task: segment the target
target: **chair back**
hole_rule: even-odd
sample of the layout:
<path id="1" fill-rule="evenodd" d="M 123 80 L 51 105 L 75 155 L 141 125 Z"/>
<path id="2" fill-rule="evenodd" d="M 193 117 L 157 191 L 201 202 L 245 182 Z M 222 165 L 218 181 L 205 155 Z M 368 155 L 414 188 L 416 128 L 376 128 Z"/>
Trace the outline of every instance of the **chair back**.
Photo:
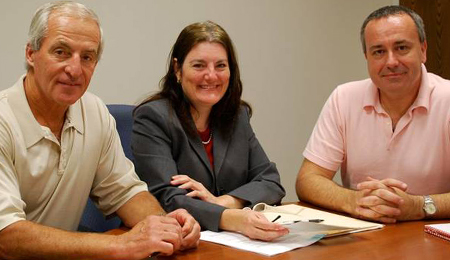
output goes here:
<path id="1" fill-rule="evenodd" d="M 107 105 L 109 111 L 116 121 L 116 128 L 119 134 L 122 146 L 125 154 L 127 158 L 129 158 L 132 162 L 134 159 L 131 149 L 131 138 L 133 122 L 133 109 L 136 107 L 132 105 L 116 104 Z"/>
<path id="2" fill-rule="evenodd" d="M 125 154 L 132 162 L 134 158 L 133 158 L 131 150 L 131 136 L 133 120 L 132 112 L 135 107 L 131 105 L 117 104 L 111 104 L 107 106 L 110 113 L 115 119 L 116 123 L 116 128 L 119 134 L 122 146 Z M 102 212 L 98 209 L 90 198 L 89 198 L 77 231 L 90 232 L 104 232 L 111 229 L 117 228 L 120 226 L 121 222 L 120 218 L 116 216 L 111 218 L 106 219 Z"/>

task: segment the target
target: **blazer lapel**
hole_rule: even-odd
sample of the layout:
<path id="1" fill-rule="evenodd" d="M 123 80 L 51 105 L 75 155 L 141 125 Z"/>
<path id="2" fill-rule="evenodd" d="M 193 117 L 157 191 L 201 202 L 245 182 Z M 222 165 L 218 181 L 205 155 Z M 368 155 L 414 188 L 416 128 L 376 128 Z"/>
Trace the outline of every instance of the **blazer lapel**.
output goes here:
<path id="1" fill-rule="evenodd" d="M 217 131 L 219 130 L 214 129 L 213 136 L 213 150 L 215 174 L 217 175 L 219 172 L 221 168 L 229 145 L 230 138 L 226 138 L 222 133 L 222 131 Z"/>
<path id="2" fill-rule="evenodd" d="M 203 144 L 202 144 L 199 136 L 192 137 L 188 135 L 187 135 L 189 142 L 191 146 L 210 173 L 214 178 L 214 176 L 213 171 L 212 171 L 210 163 L 205 150 Z M 216 143 L 212 144 L 215 145 L 215 144 Z"/>

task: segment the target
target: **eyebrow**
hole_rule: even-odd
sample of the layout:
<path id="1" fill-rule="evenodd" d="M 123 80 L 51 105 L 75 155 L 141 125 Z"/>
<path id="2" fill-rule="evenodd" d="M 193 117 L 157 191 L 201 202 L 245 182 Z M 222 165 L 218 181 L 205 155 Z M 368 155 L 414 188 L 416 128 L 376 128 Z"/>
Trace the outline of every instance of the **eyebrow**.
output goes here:
<path id="1" fill-rule="evenodd" d="M 201 59 L 193 59 L 195 60 L 191 60 L 189 63 L 199 62 L 203 62 L 204 64 L 205 60 Z M 224 62 L 228 62 L 228 59 L 220 59 L 222 60 L 218 60 L 216 63 Z"/>
<path id="2" fill-rule="evenodd" d="M 396 41 L 395 44 L 395 45 L 404 44 L 409 44 L 410 42 L 411 41 L 403 40 L 398 40 L 400 41 Z"/>
<path id="3" fill-rule="evenodd" d="M 369 47 L 369 50 L 373 50 L 383 48 L 383 45 L 381 44 L 377 44 L 379 45 L 374 45 Z"/>
<path id="4" fill-rule="evenodd" d="M 53 44 L 52 43 L 52 47 L 51 45 L 52 49 L 57 47 L 61 47 L 59 46 L 66 48 L 70 49 L 70 48 L 69 44 L 64 41 L 60 41 L 62 40 L 58 41 Z"/>
<path id="5" fill-rule="evenodd" d="M 72 49 L 69 44 L 65 41 L 64 40 L 60 40 L 56 42 L 52 45 L 52 49 L 60 46 L 64 48 L 71 49 Z M 95 49 L 92 48 L 88 49 L 82 52 L 89 53 L 93 53 L 97 54 L 98 50 L 99 49 Z"/>
<path id="6" fill-rule="evenodd" d="M 410 41 L 404 40 L 397 40 L 399 41 L 395 41 L 394 44 L 394 45 L 409 44 L 410 44 Z M 380 49 L 378 48 L 383 48 L 383 45 L 382 44 L 378 44 L 376 45 L 371 46 L 370 45 L 369 50 Z"/>

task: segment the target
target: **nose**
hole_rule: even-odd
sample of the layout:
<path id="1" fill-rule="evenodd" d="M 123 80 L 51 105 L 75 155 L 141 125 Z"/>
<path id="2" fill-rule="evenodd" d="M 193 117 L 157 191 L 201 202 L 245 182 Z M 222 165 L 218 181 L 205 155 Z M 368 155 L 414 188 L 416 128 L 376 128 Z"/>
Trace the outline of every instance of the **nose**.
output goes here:
<path id="1" fill-rule="evenodd" d="M 218 76 L 217 77 L 217 72 L 214 66 L 208 66 L 205 76 L 205 80 L 209 81 L 213 81 L 217 80 Z"/>
<path id="2" fill-rule="evenodd" d="M 73 80 L 74 80 L 80 76 L 82 72 L 80 55 L 74 54 L 71 58 L 67 60 L 67 64 L 65 68 L 65 72 L 68 74 L 72 81 Z"/>
<path id="3" fill-rule="evenodd" d="M 389 51 L 387 56 L 387 60 L 386 63 L 387 67 L 392 68 L 398 67 L 399 63 L 399 61 L 395 53 L 390 51 Z"/>

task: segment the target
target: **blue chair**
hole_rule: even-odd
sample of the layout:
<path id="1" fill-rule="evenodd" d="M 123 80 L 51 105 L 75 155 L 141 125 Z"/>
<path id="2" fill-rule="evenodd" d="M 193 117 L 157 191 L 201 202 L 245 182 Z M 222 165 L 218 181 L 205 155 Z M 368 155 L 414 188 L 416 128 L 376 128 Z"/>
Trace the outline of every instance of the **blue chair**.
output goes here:
<path id="1" fill-rule="evenodd" d="M 131 150 L 131 136 L 133 120 L 132 112 L 135 106 L 130 105 L 116 104 L 107 105 L 109 111 L 116 121 L 116 128 L 119 134 L 122 146 L 125 154 L 132 162 L 134 158 L 133 158 Z M 103 214 L 95 205 L 91 199 L 89 198 L 78 228 L 79 231 L 88 232 L 104 232 L 111 229 L 118 228 L 122 221 L 117 216 L 106 219 Z"/>

